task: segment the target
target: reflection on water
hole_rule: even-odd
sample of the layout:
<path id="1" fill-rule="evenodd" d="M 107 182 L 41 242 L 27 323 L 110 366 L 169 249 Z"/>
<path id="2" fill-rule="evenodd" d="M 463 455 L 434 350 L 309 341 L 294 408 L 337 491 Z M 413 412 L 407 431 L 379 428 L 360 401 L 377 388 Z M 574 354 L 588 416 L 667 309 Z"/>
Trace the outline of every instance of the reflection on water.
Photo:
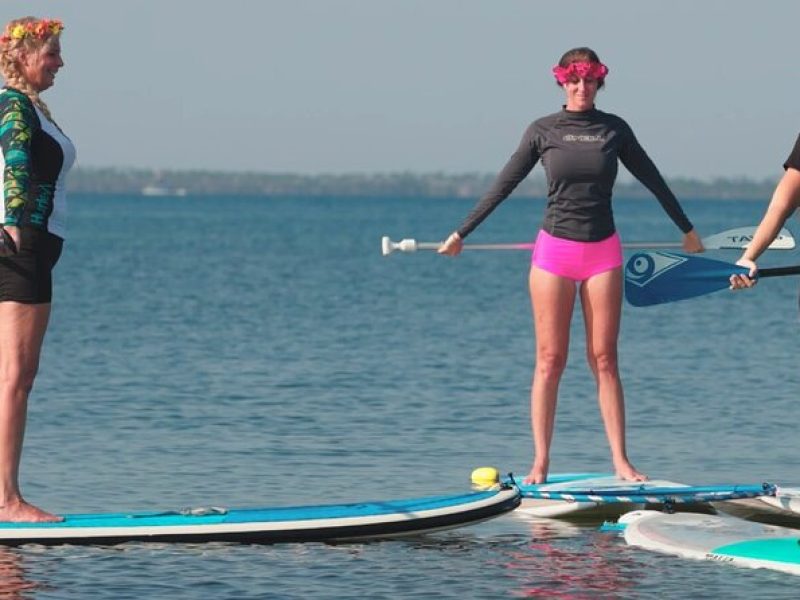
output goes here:
<path id="1" fill-rule="evenodd" d="M 0 547 L 0 599 L 7 600 L 30 598 L 33 591 L 47 589 L 44 584 L 29 579 L 24 566 L 24 559 L 22 555 L 14 549 Z"/>
<path id="2" fill-rule="evenodd" d="M 531 539 L 526 545 L 515 548 L 508 553 L 509 560 L 505 566 L 507 574 L 517 583 L 510 592 L 515 596 L 529 598 L 559 598 L 573 600 L 599 597 L 610 598 L 625 597 L 627 591 L 633 587 L 635 573 L 629 558 L 623 554 L 622 547 L 614 535 L 593 532 L 588 535 L 586 529 L 562 522 L 542 519 L 526 523 Z"/>

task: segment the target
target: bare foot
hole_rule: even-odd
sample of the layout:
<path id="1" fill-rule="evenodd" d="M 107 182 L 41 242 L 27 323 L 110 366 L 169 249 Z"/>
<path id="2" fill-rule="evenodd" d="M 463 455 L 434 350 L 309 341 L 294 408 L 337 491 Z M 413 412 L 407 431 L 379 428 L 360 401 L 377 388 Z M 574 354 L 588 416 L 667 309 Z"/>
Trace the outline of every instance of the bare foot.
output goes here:
<path id="1" fill-rule="evenodd" d="M 22 500 L 8 502 L 5 506 L 0 507 L 0 521 L 5 522 L 59 522 L 64 520 L 62 517 L 49 513 Z"/>
<path id="2" fill-rule="evenodd" d="M 615 475 L 622 480 L 640 482 L 649 480 L 648 476 L 636 470 L 630 462 L 625 461 L 615 466 Z"/>
<path id="3" fill-rule="evenodd" d="M 546 483 L 549 466 L 549 461 L 543 461 L 539 462 L 537 459 L 534 463 L 528 475 L 524 478 L 523 483 L 527 485 L 536 484 L 541 484 Z"/>

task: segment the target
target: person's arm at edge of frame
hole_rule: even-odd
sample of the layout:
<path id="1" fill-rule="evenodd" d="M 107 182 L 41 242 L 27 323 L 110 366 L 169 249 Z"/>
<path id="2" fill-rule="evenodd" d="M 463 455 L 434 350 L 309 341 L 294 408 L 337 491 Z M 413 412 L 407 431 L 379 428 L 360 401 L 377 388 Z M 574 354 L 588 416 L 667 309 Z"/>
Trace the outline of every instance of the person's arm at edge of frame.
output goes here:
<path id="1" fill-rule="evenodd" d="M 755 262 L 777 236 L 786 221 L 800 205 L 800 171 L 789 166 L 776 187 L 769 205 L 751 241 L 736 264 L 750 269 L 749 275 L 731 275 L 731 289 L 749 288 L 755 285 L 758 268 Z"/>

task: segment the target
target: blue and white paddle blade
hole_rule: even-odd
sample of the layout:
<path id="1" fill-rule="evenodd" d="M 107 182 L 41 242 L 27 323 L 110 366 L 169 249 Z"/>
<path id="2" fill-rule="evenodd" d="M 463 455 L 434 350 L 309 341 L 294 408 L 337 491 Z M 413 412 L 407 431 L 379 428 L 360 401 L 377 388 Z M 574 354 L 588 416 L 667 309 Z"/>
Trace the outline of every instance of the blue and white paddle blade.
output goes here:
<path id="1" fill-rule="evenodd" d="M 727 262 L 664 251 L 646 251 L 635 253 L 627 262 L 625 270 L 625 295 L 629 303 L 635 306 L 647 306 L 686 299 L 706 294 L 729 287 L 729 277 L 735 273 L 748 273 L 747 269 Z"/>

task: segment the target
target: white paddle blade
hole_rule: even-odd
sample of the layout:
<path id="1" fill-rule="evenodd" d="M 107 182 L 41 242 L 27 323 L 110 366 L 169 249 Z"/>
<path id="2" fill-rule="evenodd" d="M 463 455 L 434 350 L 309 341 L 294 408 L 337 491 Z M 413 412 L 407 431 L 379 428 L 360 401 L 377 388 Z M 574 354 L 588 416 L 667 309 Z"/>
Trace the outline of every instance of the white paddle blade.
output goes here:
<path id="1" fill-rule="evenodd" d="M 767 247 L 770 249 L 777 249 L 790 250 L 795 248 L 795 240 L 791 233 L 788 229 L 782 228 L 775 240 Z"/>
<path id="2" fill-rule="evenodd" d="M 751 243 L 756 231 L 756 227 L 741 227 L 722 232 L 703 239 L 704 246 L 709 249 L 745 249 Z M 786 228 L 782 228 L 775 240 L 768 247 L 768 249 L 777 250 L 790 250 L 795 248 L 795 241 L 791 233 Z"/>

